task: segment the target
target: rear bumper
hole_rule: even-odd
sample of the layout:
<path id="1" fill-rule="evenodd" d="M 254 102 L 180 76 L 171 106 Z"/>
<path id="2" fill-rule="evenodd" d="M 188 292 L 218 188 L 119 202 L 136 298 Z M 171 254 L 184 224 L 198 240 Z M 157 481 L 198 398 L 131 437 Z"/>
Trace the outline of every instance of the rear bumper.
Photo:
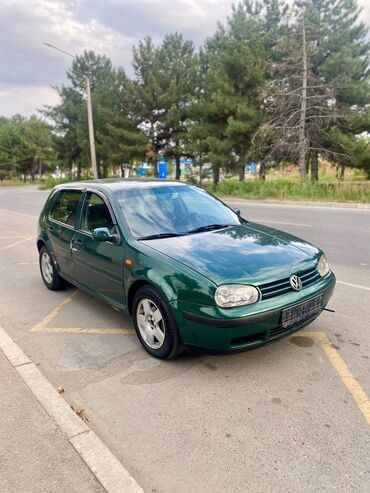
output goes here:
<path id="1" fill-rule="evenodd" d="M 220 314 L 220 310 L 214 307 L 201 307 L 178 301 L 175 311 L 181 335 L 185 344 L 194 348 L 205 348 L 212 351 L 220 352 L 237 351 L 254 348 L 277 340 L 305 327 L 315 319 L 321 312 L 287 329 L 283 328 L 281 324 L 281 310 L 318 295 L 323 294 L 323 308 L 326 306 L 333 293 L 335 285 L 335 277 L 332 272 L 327 278 L 299 293 L 294 293 L 280 297 L 260 305 L 260 311 L 251 313 L 244 316 L 230 316 L 230 311 L 222 311 L 229 316 L 215 316 Z"/>

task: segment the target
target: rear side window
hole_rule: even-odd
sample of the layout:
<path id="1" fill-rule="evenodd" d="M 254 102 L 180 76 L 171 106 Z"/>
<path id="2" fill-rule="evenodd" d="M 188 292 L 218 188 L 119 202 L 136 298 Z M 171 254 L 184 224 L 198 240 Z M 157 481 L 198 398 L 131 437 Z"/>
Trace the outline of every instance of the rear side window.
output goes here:
<path id="1" fill-rule="evenodd" d="M 76 191 L 65 191 L 60 193 L 55 201 L 50 213 L 51 218 L 71 226 L 74 226 L 77 218 L 78 207 L 82 192 Z"/>

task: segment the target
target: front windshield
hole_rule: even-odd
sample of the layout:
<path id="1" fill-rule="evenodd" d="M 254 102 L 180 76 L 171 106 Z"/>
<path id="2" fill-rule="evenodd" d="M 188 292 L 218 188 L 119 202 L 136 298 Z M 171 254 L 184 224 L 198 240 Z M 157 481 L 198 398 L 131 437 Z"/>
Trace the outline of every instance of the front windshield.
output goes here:
<path id="1" fill-rule="evenodd" d="M 209 226 L 217 227 L 240 224 L 241 220 L 237 214 L 201 189 L 195 186 L 179 185 L 152 185 L 154 186 L 136 187 L 123 189 L 116 192 L 116 198 L 134 235 L 140 238 L 150 236 L 172 234 L 187 234 L 193 230 Z"/>

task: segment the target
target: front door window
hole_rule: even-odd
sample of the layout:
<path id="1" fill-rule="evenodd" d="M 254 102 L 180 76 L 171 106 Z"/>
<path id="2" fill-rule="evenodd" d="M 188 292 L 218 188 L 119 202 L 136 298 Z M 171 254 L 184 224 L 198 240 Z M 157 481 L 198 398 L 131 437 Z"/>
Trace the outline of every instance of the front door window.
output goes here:
<path id="1" fill-rule="evenodd" d="M 98 195 L 92 192 L 88 192 L 85 203 L 82 217 L 81 228 L 84 231 L 91 233 L 94 229 L 104 227 L 108 228 L 111 234 L 115 234 L 115 226 L 112 219 L 109 209 L 102 198 Z"/>

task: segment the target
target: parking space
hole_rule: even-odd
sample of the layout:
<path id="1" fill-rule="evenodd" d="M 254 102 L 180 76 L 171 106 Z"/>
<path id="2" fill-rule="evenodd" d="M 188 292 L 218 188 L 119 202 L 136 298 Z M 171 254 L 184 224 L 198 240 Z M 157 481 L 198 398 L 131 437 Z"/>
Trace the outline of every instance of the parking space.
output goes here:
<path id="1" fill-rule="evenodd" d="M 65 399 L 77 408 L 83 409 L 90 425 L 147 491 L 162 492 L 285 491 L 368 491 L 370 480 L 370 402 L 370 289 L 370 211 L 313 209 L 241 204 L 243 216 L 293 233 L 317 244 L 325 250 L 340 281 L 330 306 L 336 313 L 325 312 L 304 331 L 274 344 L 252 351 L 228 356 L 184 355 L 170 362 L 156 360 L 147 355 L 137 341 L 130 317 L 72 288 L 59 292 L 49 292 L 44 286 L 39 275 L 35 242 L 37 215 L 46 197 L 45 193 L 30 188 L 26 195 L 21 189 L 7 190 L 0 190 L 0 323 L 39 367 L 55 387 L 63 386 Z"/>

